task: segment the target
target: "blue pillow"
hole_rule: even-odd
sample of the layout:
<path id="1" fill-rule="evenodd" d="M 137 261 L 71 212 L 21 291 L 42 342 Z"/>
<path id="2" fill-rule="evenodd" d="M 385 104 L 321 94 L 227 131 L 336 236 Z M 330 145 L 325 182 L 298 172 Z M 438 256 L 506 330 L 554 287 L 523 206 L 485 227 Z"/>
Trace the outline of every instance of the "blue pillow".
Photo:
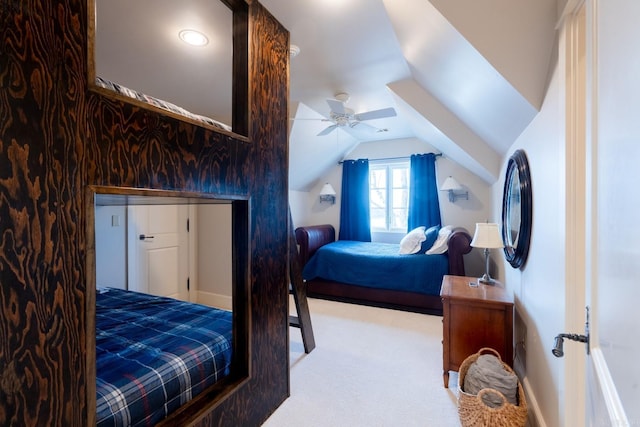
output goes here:
<path id="1" fill-rule="evenodd" d="M 424 253 L 432 247 L 436 240 L 439 234 L 440 226 L 436 225 L 429 228 L 425 231 L 426 239 L 422 244 L 420 251 L 418 253 Z"/>

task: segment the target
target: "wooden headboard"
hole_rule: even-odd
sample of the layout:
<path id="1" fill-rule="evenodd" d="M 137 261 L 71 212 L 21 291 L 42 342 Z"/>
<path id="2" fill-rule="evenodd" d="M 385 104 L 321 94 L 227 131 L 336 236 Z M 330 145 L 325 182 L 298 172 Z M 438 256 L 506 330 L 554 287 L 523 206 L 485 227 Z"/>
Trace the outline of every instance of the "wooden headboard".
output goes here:
<path id="1" fill-rule="evenodd" d="M 301 265 L 305 264 L 321 246 L 335 241 L 335 230 L 333 226 L 328 224 L 300 227 L 295 230 L 296 240 L 299 246 L 299 252 Z M 447 253 L 449 260 L 449 274 L 454 275 L 465 276 L 464 260 L 463 256 L 471 251 L 472 247 L 470 245 L 472 238 L 465 228 L 459 227 L 454 229 L 448 240 L 448 248 Z"/>

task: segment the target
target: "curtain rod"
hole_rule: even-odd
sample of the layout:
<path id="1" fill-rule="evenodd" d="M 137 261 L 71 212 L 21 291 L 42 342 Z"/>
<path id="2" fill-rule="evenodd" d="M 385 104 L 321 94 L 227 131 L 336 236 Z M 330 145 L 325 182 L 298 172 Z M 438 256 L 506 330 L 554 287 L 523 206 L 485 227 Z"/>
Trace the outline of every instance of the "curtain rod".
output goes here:
<path id="1" fill-rule="evenodd" d="M 405 160 L 410 158 L 410 156 L 403 156 L 401 157 L 392 157 L 373 159 L 368 159 L 366 160 L 373 161 L 377 161 L 398 160 Z M 436 158 L 441 157 L 444 155 L 441 153 L 431 153 L 434 154 Z M 338 162 L 338 164 L 342 164 L 346 160 L 342 160 Z M 351 159 L 346 159 L 349 160 L 353 160 Z"/>

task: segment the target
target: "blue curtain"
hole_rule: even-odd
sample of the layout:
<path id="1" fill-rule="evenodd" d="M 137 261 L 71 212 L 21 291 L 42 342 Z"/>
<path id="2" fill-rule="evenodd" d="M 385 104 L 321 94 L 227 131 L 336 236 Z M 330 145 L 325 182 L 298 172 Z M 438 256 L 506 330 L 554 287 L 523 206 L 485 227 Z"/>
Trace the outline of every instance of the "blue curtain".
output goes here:
<path id="1" fill-rule="evenodd" d="M 356 160 L 344 160 L 343 165 L 341 200 L 340 223 L 339 240 L 371 241 L 369 202 L 369 163 L 367 159 L 360 159 Z"/>
<path id="2" fill-rule="evenodd" d="M 426 154 L 415 154 L 410 157 L 410 191 L 409 198 L 408 231 L 420 226 L 424 226 L 428 228 L 435 225 L 441 225 L 441 220 L 435 166 L 436 155 L 432 153 Z"/>

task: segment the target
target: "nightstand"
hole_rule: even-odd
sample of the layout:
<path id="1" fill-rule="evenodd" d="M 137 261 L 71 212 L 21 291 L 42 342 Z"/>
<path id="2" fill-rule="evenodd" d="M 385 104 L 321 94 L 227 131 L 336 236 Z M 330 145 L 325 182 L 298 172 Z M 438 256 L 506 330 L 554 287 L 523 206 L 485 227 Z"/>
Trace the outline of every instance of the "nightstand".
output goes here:
<path id="1" fill-rule="evenodd" d="M 502 284 L 490 285 L 479 284 L 477 277 L 452 276 L 444 275 L 440 294 L 443 302 L 443 371 L 444 387 L 448 388 L 449 376 L 449 371 L 458 371 L 461 364 L 469 355 L 474 354 L 483 347 L 489 347 L 495 349 L 500 355 L 503 361 L 509 365 L 513 366 L 513 297 L 511 293 L 506 291 Z"/>

